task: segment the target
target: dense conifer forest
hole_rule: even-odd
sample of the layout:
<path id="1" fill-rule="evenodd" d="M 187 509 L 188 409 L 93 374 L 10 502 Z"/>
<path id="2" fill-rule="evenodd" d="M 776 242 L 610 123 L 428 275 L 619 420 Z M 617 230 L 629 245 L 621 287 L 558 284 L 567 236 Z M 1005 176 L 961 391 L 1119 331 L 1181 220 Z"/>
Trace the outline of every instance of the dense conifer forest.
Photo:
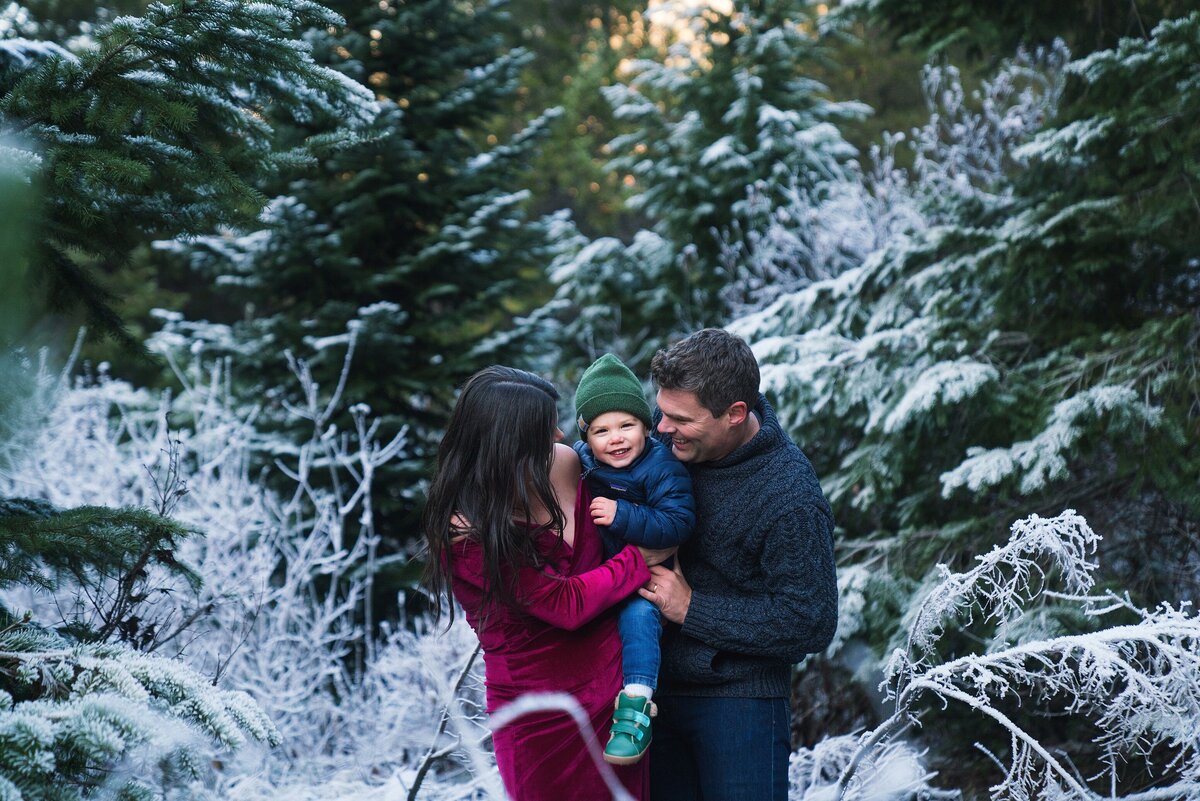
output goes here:
<path id="1" fill-rule="evenodd" d="M 447 630 L 429 620 L 418 523 L 434 452 L 462 381 L 486 364 L 512 364 L 548 377 L 561 389 L 563 429 L 572 432 L 574 383 L 593 358 L 615 352 L 646 382 L 653 353 L 699 327 L 725 327 L 751 343 L 782 425 L 812 460 L 836 518 L 840 624 L 833 644 L 794 668 L 790 799 L 1200 799 L 1200 68 L 1200 9 L 1185 0 L 1030 2 L 831 0 L 370 0 L 0 0 L 0 801 L 203 799 L 500 799 L 475 635 L 460 619 Z"/>

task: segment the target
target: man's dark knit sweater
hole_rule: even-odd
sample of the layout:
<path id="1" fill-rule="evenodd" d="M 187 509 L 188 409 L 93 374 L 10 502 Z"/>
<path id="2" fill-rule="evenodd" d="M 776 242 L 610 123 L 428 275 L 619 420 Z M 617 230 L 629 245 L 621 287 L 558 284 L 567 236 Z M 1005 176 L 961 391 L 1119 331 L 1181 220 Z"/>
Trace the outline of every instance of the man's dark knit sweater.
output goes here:
<path id="1" fill-rule="evenodd" d="M 832 540 L 833 516 L 808 459 L 785 434 L 765 396 L 760 395 L 754 410 L 762 426 L 751 440 L 718 461 L 687 465 L 693 484 L 698 522 L 695 533 L 678 551 L 683 573 L 693 592 L 683 625 L 666 624 L 662 645 L 663 659 L 660 689 L 663 694 L 770 698 L 790 695 L 791 665 L 829 645 L 837 623 L 837 592 Z"/>

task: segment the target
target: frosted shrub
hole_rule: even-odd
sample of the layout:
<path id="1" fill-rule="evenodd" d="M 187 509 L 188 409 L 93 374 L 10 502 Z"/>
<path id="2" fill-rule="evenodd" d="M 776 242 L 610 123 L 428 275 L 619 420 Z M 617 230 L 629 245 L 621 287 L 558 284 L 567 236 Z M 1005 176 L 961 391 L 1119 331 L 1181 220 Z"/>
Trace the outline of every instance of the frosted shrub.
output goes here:
<path id="1" fill-rule="evenodd" d="M 376 426 L 365 407 L 352 408 L 355 430 L 343 433 L 328 423 L 341 400 L 337 387 L 325 399 L 299 359 L 292 363 L 307 403 L 291 412 L 311 425 L 312 439 L 290 449 L 255 430 L 257 409 L 240 407 L 231 393 L 228 364 L 203 362 L 202 352 L 179 368 L 180 393 L 151 393 L 110 377 L 104 367 L 66 387 L 46 372 L 40 382 L 43 425 L 27 438 L 0 474 L 0 495 L 43 498 L 56 505 L 156 506 L 172 461 L 177 465 L 173 487 L 187 489 L 177 499 L 173 517 L 205 534 L 183 544 L 176 556 L 204 579 L 199 594 L 162 580 L 144 603 L 143 626 L 156 635 L 144 645 L 157 653 L 180 657 L 227 688 L 241 690 L 258 700 L 277 724 L 284 742 L 267 764 L 270 771 L 302 769 L 319 774 L 343 762 L 347 753 L 373 754 L 369 748 L 359 749 L 351 732 L 380 743 L 379 730 L 364 731 L 363 719 L 386 727 L 420 718 L 391 701 L 387 717 L 366 710 L 382 694 L 381 674 L 366 683 L 361 678 L 371 660 L 393 652 L 386 644 L 377 657 L 362 630 L 376 540 L 370 498 L 375 469 L 402 453 L 403 435 L 383 444 L 375 440 Z M 252 467 L 267 449 L 278 454 L 274 468 L 294 479 L 294 491 L 284 496 L 268 489 Z M 73 608 L 78 601 L 66 590 L 54 596 L 24 596 L 15 605 L 36 609 L 39 619 L 56 620 L 56 608 Z M 429 728 L 413 732 L 407 747 L 372 757 L 378 764 L 401 759 L 429 743 Z M 428 697 L 408 701 L 428 716 Z M 187 352 L 175 349 L 172 358 L 178 365 Z M 402 739 L 403 728 L 394 729 L 392 740 Z"/>
<path id="2" fill-rule="evenodd" d="M 1058 107 L 1065 80 L 1068 51 L 1061 41 L 1050 47 L 1016 53 L 973 93 L 965 91 L 959 70 L 951 65 L 926 67 L 921 78 L 930 120 L 907 136 L 903 133 L 885 134 L 881 143 L 873 146 L 861 169 L 851 165 L 814 185 L 808 172 L 796 172 L 789 181 L 752 184 L 740 208 L 741 218 L 718 233 L 720 262 L 729 280 L 721 295 L 734 316 L 766 308 L 779 298 L 862 265 L 869 256 L 899 238 L 944 222 L 949 209 L 967 197 L 1011 191 L 1005 177 L 1013 169 L 1018 148 L 1028 142 Z M 907 146 L 913 154 L 912 170 L 897 168 L 895 154 L 899 146 Z"/>
<path id="3" fill-rule="evenodd" d="M 979 557 L 974 569 L 955 574 L 942 566 L 939 580 L 929 588 L 907 622 L 907 645 L 894 651 L 885 673 L 884 687 L 896 711 L 878 727 L 862 736 L 837 781 L 837 798 L 852 798 L 870 777 L 868 766 L 907 729 L 924 724 L 941 707 L 961 705 L 1010 736 L 1009 758 L 992 790 L 993 798 L 1116 798 L 1123 767 L 1154 756 L 1166 768 L 1151 788 L 1124 798 L 1186 798 L 1200 793 L 1200 751 L 1195 735 L 1200 722 L 1200 620 L 1186 607 L 1163 605 L 1147 611 L 1116 595 L 1094 592 L 1092 555 L 1100 538 L 1070 509 L 1052 519 L 1033 516 L 1013 524 L 1010 541 Z M 1094 721 L 1103 774 L 1085 778 L 1071 760 L 1071 755 L 1049 745 L 1000 708 L 1001 702 L 1022 701 L 1031 705 L 1053 699 L 1066 704 L 1065 713 Z M 1054 636 L 1034 621 L 1046 603 L 1069 604 L 1094 622 L 1095 632 Z M 989 644 L 981 653 L 943 656 L 938 650 L 949 627 L 964 627 Z"/>
<path id="4" fill-rule="evenodd" d="M 941 205 L 940 198 L 1011 191 L 1007 178 L 1014 165 L 1015 151 L 1037 133 L 1057 110 L 1065 83 L 1069 51 L 1060 39 L 1051 46 L 1031 52 L 1020 48 L 1014 58 L 1005 61 L 978 89 L 968 94 L 963 86 L 960 71 L 952 65 L 926 65 L 922 75 L 923 94 L 931 116 L 926 124 L 912 132 L 913 178 L 918 194 L 931 208 Z"/>

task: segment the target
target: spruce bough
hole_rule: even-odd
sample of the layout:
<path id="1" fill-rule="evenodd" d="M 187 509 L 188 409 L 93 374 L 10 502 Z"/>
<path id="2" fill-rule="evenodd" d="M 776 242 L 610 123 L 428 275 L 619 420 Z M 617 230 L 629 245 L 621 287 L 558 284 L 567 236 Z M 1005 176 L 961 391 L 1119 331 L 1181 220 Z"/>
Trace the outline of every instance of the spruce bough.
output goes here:
<path id="1" fill-rule="evenodd" d="M 100 275 L 123 268 L 133 248 L 155 237 L 207 232 L 219 225 L 254 221 L 266 200 L 256 189 L 256 179 L 283 164 L 308 159 L 303 146 L 277 153 L 268 108 L 303 120 L 322 112 L 353 122 L 367 122 L 376 112 L 371 94 L 332 70 L 316 64 L 302 35 L 307 29 L 341 23 L 337 14 L 306 0 L 271 0 L 249 3 L 226 0 L 181 0 L 151 4 L 142 17 L 123 16 L 103 27 L 75 53 L 56 46 L 37 49 L 42 58 L 11 59 L 0 77 L 0 136 L 36 153 L 45 199 L 31 224 L 37 247 L 30 256 L 52 310 L 67 312 L 81 308 L 93 329 L 118 337 L 135 348 Z"/>

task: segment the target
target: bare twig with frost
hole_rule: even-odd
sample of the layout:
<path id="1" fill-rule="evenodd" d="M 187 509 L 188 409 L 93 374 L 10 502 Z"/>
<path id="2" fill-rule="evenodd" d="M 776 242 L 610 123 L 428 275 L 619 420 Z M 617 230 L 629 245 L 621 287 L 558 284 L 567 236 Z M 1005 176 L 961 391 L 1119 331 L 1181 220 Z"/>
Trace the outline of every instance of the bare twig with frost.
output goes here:
<path id="1" fill-rule="evenodd" d="M 463 665 L 452 687 L 452 696 L 443 710 L 434 737 L 425 756 L 419 765 L 415 777 L 407 795 L 408 801 L 415 801 L 422 784 L 426 775 L 436 760 L 450 755 L 460 745 L 458 740 L 437 750 L 437 742 L 445 731 L 452 714 L 451 710 L 453 703 L 457 700 L 457 696 L 470 673 L 481 650 L 481 646 L 477 646 Z"/>
<path id="2" fill-rule="evenodd" d="M 925 698 L 960 703 L 1001 727 L 1011 738 L 1011 755 L 1000 781 L 991 789 L 994 798 L 1026 799 L 1064 797 L 1083 799 L 1115 798 L 1119 767 L 1128 759 L 1149 759 L 1152 751 L 1170 755 L 1166 767 L 1170 783 L 1123 797 L 1137 800 L 1193 797 L 1200 788 L 1200 750 L 1194 734 L 1200 719 L 1200 620 L 1186 607 L 1166 605 L 1147 611 L 1114 594 L 1092 595 L 1094 563 L 1089 560 L 1099 538 L 1081 517 L 1070 509 L 1052 520 L 1033 516 L 1014 524 L 1009 542 L 978 558 L 976 568 L 959 574 L 941 568 L 941 577 L 911 618 L 907 649 L 897 649 L 886 670 L 885 686 L 895 705 L 894 715 L 860 738 L 857 750 L 837 781 L 837 798 L 847 798 L 865 762 L 922 718 L 915 704 Z M 1105 795 L 1095 792 L 1062 755 L 1054 753 L 1032 733 L 998 707 L 998 701 L 1027 702 L 1038 697 L 1064 699 L 1066 714 L 1090 718 L 1101 732 L 1094 741 L 1106 766 L 1109 789 Z M 1085 615 L 1097 620 L 1116 611 L 1138 620 L 1088 633 L 1008 643 L 1008 628 L 1030 604 L 1044 597 L 1078 604 Z M 992 650 L 938 662 L 935 649 L 950 621 L 965 625 L 988 623 L 999 625 Z"/>

